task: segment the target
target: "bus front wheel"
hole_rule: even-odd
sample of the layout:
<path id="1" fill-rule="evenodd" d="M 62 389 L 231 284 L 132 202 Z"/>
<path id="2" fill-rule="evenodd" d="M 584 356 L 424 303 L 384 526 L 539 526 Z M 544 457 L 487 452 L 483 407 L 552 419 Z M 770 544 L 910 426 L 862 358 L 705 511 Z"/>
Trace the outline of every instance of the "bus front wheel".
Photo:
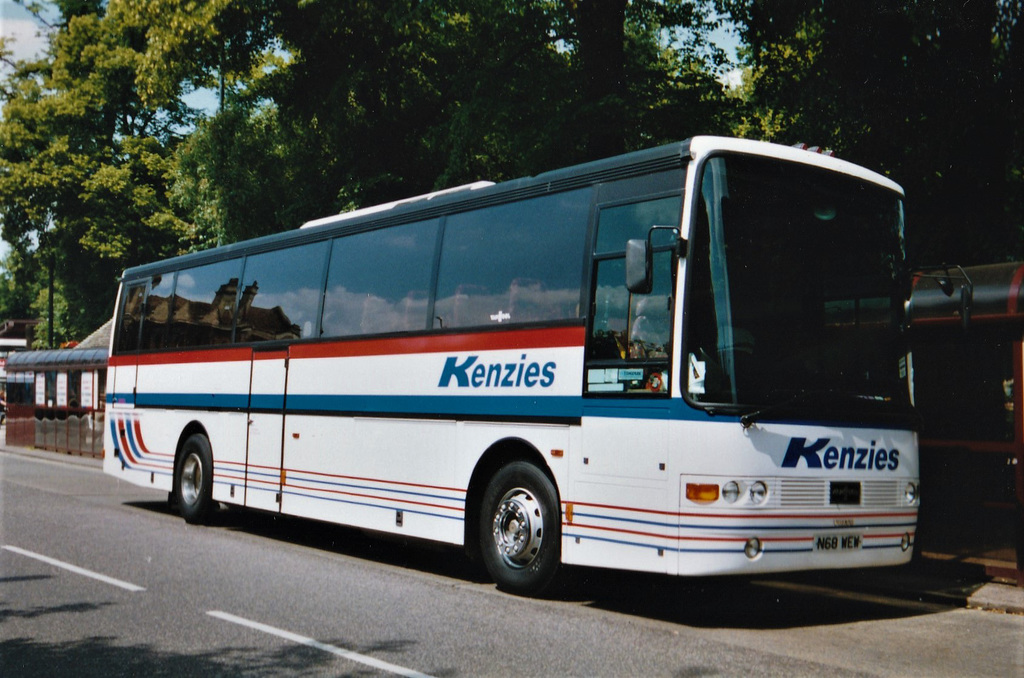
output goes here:
<path id="1" fill-rule="evenodd" d="M 205 435 L 196 433 L 190 436 L 183 444 L 176 469 L 174 488 L 176 501 L 181 515 L 189 524 L 199 524 L 205 522 L 209 515 L 212 505 L 213 464 L 211 447 Z"/>
<path id="2" fill-rule="evenodd" d="M 483 496 L 479 533 L 482 559 L 489 573 L 501 590 L 521 595 L 541 595 L 551 586 L 560 564 L 561 519 L 556 491 L 548 477 L 536 465 L 518 460 L 502 467 L 491 480 Z"/>

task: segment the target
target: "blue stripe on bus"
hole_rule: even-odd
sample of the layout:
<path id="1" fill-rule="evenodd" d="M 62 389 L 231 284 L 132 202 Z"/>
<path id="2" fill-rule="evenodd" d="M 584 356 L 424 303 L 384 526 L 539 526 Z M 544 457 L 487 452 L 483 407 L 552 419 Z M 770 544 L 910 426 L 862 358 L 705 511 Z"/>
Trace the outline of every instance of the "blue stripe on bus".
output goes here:
<path id="1" fill-rule="evenodd" d="M 607 399 L 594 400 L 577 396 L 426 395 L 422 396 L 387 395 L 318 395 L 288 394 L 286 411 L 304 413 L 432 416 L 521 417 L 576 419 L 585 417 L 644 419 L 649 420 L 738 421 L 738 417 L 717 415 L 713 417 L 705 412 L 691 407 L 680 399 L 666 400 L 655 403 L 649 400 Z M 281 411 L 285 403 L 284 396 L 257 394 L 238 394 L 179 393 L 139 393 L 136 397 L 136 406 L 155 408 L 216 409 Z M 107 404 L 117 402 L 118 394 L 107 393 Z"/>
<path id="2" fill-rule="evenodd" d="M 141 392 L 136 395 L 135 402 L 137 407 L 160 407 L 206 409 L 233 409 L 244 410 L 249 408 L 249 394 L 176 393 L 145 393 Z"/>
<path id="3" fill-rule="evenodd" d="M 563 538 L 579 539 L 581 541 L 593 541 L 674 553 L 715 554 L 735 554 L 742 553 L 744 545 L 740 544 L 735 547 L 728 547 L 686 548 L 679 546 L 660 545 L 628 540 L 567 532 L 563 534 Z M 674 541 L 673 537 L 663 537 L 667 540 Z"/>
<path id="4" fill-rule="evenodd" d="M 288 487 L 300 487 L 299 483 L 307 483 L 324 486 L 378 492 L 447 501 L 464 505 L 466 501 L 464 497 L 454 497 L 449 495 L 435 494 L 406 490 L 395 489 L 377 485 L 340 482 L 336 480 L 325 480 L 309 477 L 302 471 L 290 471 L 288 478 Z M 454 510 L 461 510 L 461 507 L 450 507 Z M 402 501 L 400 497 L 392 501 Z M 318 488 L 302 488 L 314 490 Z M 383 484 L 388 481 L 378 481 Z"/>
<path id="5" fill-rule="evenodd" d="M 694 530 L 703 532 L 768 530 L 781 531 L 802 531 L 828 529 L 842 529 L 817 523 L 772 525 L 755 522 L 735 525 L 721 524 L 680 523 L 639 519 L 628 517 L 604 515 L 573 510 L 574 520 L 586 518 L 614 523 L 622 523 L 671 529 Z M 856 527 L 860 529 L 889 528 L 912 528 L 916 526 L 916 522 L 880 522 L 876 523 L 859 523 Z M 709 520 L 736 520 L 733 516 L 709 514 L 705 518 Z M 774 515 L 766 514 L 763 519 L 772 519 Z M 829 516 L 821 520 L 831 520 L 835 517 Z"/>
<path id="6" fill-rule="evenodd" d="M 281 494 L 308 499 L 326 501 L 334 503 L 384 510 L 392 512 L 400 509 L 404 514 L 412 514 L 463 522 L 464 518 L 462 515 L 449 515 L 416 509 L 412 509 L 381 504 L 337 497 L 331 497 L 316 495 L 284 489 Z M 398 499 L 396 503 L 401 503 Z"/>
<path id="7" fill-rule="evenodd" d="M 280 410 L 284 408 L 285 399 L 283 395 L 279 394 L 257 394 L 253 393 L 250 398 L 250 408 L 257 410 Z"/>
<path id="8" fill-rule="evenodd" d="M 534 416 L 552 418 L 577 418 L 581 416 L 581 398 L 567 396 L 547 396 L 541 397 L 519 396 L 399 396 L 333 395 L 288 395 L 288 409 L 306 412 L 391 414 L 489 416 Z"/>
<path id="9" fill-rule="evenodd" d="M 578 419 L 582 417 L 739 423 L 739 415 L 708 412 L 691 406 L 679 398 L 656 400 L 644 398 L 597 398 L 578 396 L 425 395 L 419 396 L 343 395 L 302 395 L 288 394 L 286 411 L 294 413 L 392 415 L 490 418 Z M 136 406 L 154 408 L 282 411 L 285 396 L 264 394 L 249 394 L 179 394 L 141 393 L 134 397 Z M 821 420 L 794 418 L 765 419 L 776 425 L 794 425 L 856 429 L 907 431 L 909 427 L 889 422 L 851 419 Z M 108 405 L 126 402 L 126 394 L 108 393 L 105 399 Z"/>
<path id="10" fill-rule="evenodd" d="M 734 548 L 716 548 L 684 547 L 652 544 L 634 541 L 566 532 L 562 538 L 566 538 L 601 542 L 681 554 L 689 553 L 694 554 L 733 554 L 742 553 L 742 545 Z M 781 554 L 814 553 L 813 547 L 805 547 L 801 546 L 791 547 L 777 545 L 768 543 L 764 545 L 764 555 Z M 890 550 L 902 548 L 899 542 L 891 544 L 865 545 L 864 550 Z"/>

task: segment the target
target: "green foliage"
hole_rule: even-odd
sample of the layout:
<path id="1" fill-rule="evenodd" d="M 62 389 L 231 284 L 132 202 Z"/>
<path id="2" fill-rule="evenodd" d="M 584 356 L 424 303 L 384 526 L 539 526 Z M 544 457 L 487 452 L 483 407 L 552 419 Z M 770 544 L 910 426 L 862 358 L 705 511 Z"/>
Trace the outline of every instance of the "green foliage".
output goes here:
<path id="1" fill-rule="evenodd" d="M 5 319 L 24 319 L 36 317 L 32 311 L 32 305 L 34 292 L 39 286 L 39 270 L 32 265 L 31 258 L 27 257 L 16 249 L 11 248 L 0 263 L 0 309 L 6 310 Z"/>
<path id="2" fill-rule="evenodd" d="M 723 99 L 719 83 L 688 47 L 701 42 L 683 34 L 703 36 L 710 26 L 701 11 L 705 3 L 604 0 L 565 3 L 548 0 L 440 0 L 429 3 L 406 1 L 387 3 L 281 3 L 274 22 L 282 49 L 292 61 L 265 79 L 261 90 L 278 104 L 280 119 L 289 121 L 287 133 L 295 135 L 294 148 L 308 151 L 321 192 L 309 191 L 304 197 L 319 215 L 337 209 L 347 201 L 372 204 L 482 178 L 507 179 L 699 132 L 724 130 L 721 105 L 697 106 L 697 102 L 717 104 Z"/>
<path id="3" fill-rule="evenodd" d="M 106 3 L 64 2 L 62 20 L 52 33 L 47 58 L 36 64 L 19 64 L 7 78 L 0 134 L 0 209 L 4 240 L 13 245 L 21 257 L 31 257 L 40 269 L 53 272 L 53 280 L 36 280 L 40 295 L 49 299 L 51 286 L 64 311 L 54 324 L 56 341 L 79 338 L 109 318 L 119 269 L 176 251 L 182 222 L 170 212 L 166 185 L 176 132 L 185 122 L 180 105 L 159 109 L 144 105 L 135 87 L 141 61 L 137 31 L 117 21 L 117 12 L 102 13 Z"/>
<path id="4" fill-rule="evenodd" d="M 48 53 L 34 63 L 13 63 L 9 44 L 1 43 L 0 234 L 11 248 L 0 269 L 0 316 L 48 315 L 52 270 L 56 340 L 79 338 L 107 319 L 120 269 L 158 258 L 293 228 L 307 219 L 483 178 L 502 180 L 703 133 L 732 133 L 784 143 L 805 142 L 834 148 L 840 156 L 889 174 L 907 188 L 909 245 L 917 262 L 977 263 L 1024 256 L 1024 0 L 823 2 L 816 0 L 431 0 L 328 2 L 290 0 L 56 0 Z M 718 12 L 728 12 L 742 38 L 743 85 L 724 92 L 725 56 L 708 37 L 721 23 Z M 193 111 L 184 101 L 197 91 L 211 93 L 217 110 Z"/>
<path id="5" fill-rule="evenodd" d="M 230 108 L 201 123 L 179 150 L 173 179 L 172 202 L 193 217 L 188 233 L 188 248 L 195 250 L 285 230 L 295 226 L 293 216 L 284 210 L 302 189 L 293 184 L 294 172 L 288 168 L 294 157 L 278 124 L 276 108 L 268 104 L 249 113 L 239 108 Z"/>
<path id="6" fill-rule="evenodd" d="M 966 265 L 1024 257 L 1024 184 L 1019 170 L 1024 164 L 1024 103 L 1020 99 L 1024 74 L 1024 24 L 1021 0 L 988 0 L 965 3 L 925 0 L 909 3 L 892 0 L 823 3 L 818 0 L 766 3 L 755 0 L 729 0 L 719 3 L 736 18 L 746 45 L 745 57 L 750 70 L 739 134 L 791 143 L 800 141 L 833 148 L 840 156 L 885 172 L 905 186 L 908 196 L 908 241 L 911 257 L 919 263 L 955 262 Z"/>

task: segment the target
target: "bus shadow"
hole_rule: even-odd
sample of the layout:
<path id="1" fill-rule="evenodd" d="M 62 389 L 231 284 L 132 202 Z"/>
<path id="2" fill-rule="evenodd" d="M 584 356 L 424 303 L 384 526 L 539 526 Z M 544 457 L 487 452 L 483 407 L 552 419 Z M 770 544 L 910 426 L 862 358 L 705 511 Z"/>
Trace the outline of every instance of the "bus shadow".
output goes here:
<path id="1" fill-rule="evenodd" d="M 937 614 L 961 606 L 971 590 L 983 583 L 960 572 L 919 577 L 906 568 L 793 574 L 750 577 L 709 577 L 687 578 L 580 567 L 566 567 L 560 585 L 547 597 L 551 600 L 698 628 L 777 629 L 835 625 Z M 490 582 L 485 570 L 469 561 L 461 548 L 287 516 L 233 508 L 222 509 L 211 514 L 210 528 L 238 531 L 263 538 L 476 584 Z M 138 502 L 129 505 L 148 511 L 177 516 L 166 502 Z M 963 597 L 935 595 L 937 591 L 964 591 Z"/>
<path id="2" fill-rule="evenodd" d="M 488 581 L 486 573 L 472 564 L 459 547 L 383 533 L 370 532 L 346 526 L 284 515 L 231 507 L 223 507 L 211 513 L 207 527 L 243 532 L 259 537 L 393 566 L 441 575 L 473 583 L 483 583 Z M 165 502 L 136 502 L 128 505 L 141 509 L 177 517 L 178 513 Z"/>
<path id="3" fill-rule="evenodd" d="M 859 581 L 865 574 L 855 573 L 852 581 L 843 582 L 843 576 L 836 572 L 750 577 L 715 577 L 681 578 L 658 575 L 581 569 L 571 575 L 568 597 L 594 608 L 698 628 L 722 628 L 766 630 L 838 625 L 869 621 L 890 620 L 936 614 L 958 607 L 953 598 L 943 601 L 924 595 L 912 588 L 898 589 L 877 588 Z"/>

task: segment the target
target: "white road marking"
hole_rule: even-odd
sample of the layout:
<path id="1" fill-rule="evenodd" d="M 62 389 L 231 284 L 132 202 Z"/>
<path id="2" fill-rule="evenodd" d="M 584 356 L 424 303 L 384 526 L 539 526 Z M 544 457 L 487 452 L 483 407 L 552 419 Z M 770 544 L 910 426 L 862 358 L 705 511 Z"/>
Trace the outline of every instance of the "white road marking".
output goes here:
<path id="1" fill-rule="evenodd" d="M 92 571 L 55 559 L 39 554 L 16 547 L 8 545 L 3 545 L 2 549 L 30 558 L 46 563 L 50 565 L 118 587 L 133 592 L 141 592 L 146 590 L 145 588 Z"/>
<path id="2" fill-rule="evenodd" d="M 407 668 L 386 662 L 342 648 L 323 643 L 288 631 L 219 611 L 208 611 L 207 615 L 226 621 L 246 627 L 319 650 L 387 672 L 412 678 L 432 678 L 428 675 Z"/>

